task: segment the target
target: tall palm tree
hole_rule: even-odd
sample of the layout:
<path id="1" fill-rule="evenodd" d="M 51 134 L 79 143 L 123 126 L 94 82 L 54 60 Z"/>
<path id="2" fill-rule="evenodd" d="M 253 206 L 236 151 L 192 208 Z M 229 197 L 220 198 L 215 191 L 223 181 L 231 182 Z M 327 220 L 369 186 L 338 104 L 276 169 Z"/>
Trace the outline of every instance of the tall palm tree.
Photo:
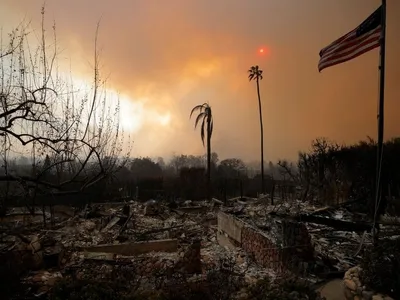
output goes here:
<path id="1" fill-rule="evenodd" d="M 201 139 L 204 147 L 206 138 L 207 145 L 207 198 L 211 201 L 211 138 L 213 130 L 213 123 L 212 110 L 208 103 L 203 103 L 205 104 L 197 105 L 191 110 L 190 119 L 194 113 L 199 112 L 195 120 L 195 127 L 196 129 L 200 121 L 201 121 L 200 131 Z"/>
<path id="2" fill-rule="evenodd" d="M 257 93 L 259 106 L 260 129 L 260 131 L 261 136 L 260 138 L 261 144 L 261 192 L 264 193 L 265 191 L 265 186 L 264 165 L 264 143 L 263 128 L 262 109 L 260 91 L 259 85 L 259 81 L 263 79 L 262 73 L 264 72 L 260 69 L 258 65 L 254 66 L 252 66 L 248 71 L 249 75 L 248 76 L 249 81 L 255 80 L 256 82 Z"/>

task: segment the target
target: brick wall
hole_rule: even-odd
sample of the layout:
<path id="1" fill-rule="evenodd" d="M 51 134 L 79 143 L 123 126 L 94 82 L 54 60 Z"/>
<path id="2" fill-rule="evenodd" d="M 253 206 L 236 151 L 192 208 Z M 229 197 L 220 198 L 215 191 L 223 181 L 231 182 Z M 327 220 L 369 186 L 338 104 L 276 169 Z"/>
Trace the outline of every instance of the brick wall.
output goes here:
<path id="1" fill-rule="evenodd" d="M 256 262 L 265 267 L 273 269 L 278 272 L 283 270 L 282 258 L 283 252 L 281 248 L 279 247 L 260 231 L 248 226 L 244 226 L 242 230 L 242 247 L 247 253 L 251 255 Z"/>
<path id="2" fill-rule="evenodd" d="M 283 254 L 282 258 L 288 268 L 294 271 L 298 272 L 302 272 L 306 271 L 307 267 L 307 263 L 314 260 L 314 249 L 311 242 L 311 237 L 304 223 L 300 223 L 286 220 L 282 222 L 282 242 Z"/>
<path id="3" fill-rule="evenodd" d="M 271 232 L 265 233 L 258 229 L 253 227 L 231 215 L 228 215 L 220 212 L 218 216 L 218 229 L 226 233 L 231 238 L 235 240 L 240 240 L 239 246 L 243 248 L 256 262 L 265 267 L 271 268 L 278 272 L 282 272 L 289 269 L 296 272 L 303 271 L 306 267 L 308 262 L 313 260 L 314 256 L 314 250 L 311 241 L 311 237 L 306 227 L 303 223 L 299 223 L 286 220 L 282 220 L 282 222 L 275 222 L 271 220 Z M 276 236 L 272 237 L 272 230 Z"/>

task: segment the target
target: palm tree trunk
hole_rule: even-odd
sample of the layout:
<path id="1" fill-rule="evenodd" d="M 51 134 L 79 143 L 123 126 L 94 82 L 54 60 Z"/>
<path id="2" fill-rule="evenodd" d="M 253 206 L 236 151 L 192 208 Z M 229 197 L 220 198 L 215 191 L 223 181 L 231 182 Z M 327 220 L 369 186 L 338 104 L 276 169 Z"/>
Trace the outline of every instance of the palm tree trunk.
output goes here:
<path id="1" fill-rule="evenodd" d="M 259 78 L 257 77 L 256 81 L 257 87 L 257 91 L 259 106 L 260 127 L 260 131 L 261 137 L 260 135 L 261 147 L 261 192 L 264 193 L 265 193 L 265 186 L 264 167 L 264 142 L 263 127 L 262 110 L 261 99 L 259 85 Z M 273 201 L 274 200 L 270 201 L 273 202 Z"/>
<path id="2" fill-rule="evenodd" d="M 207 199 L 211 201 L 211 115 L 210 115 L 208 116 L 207 117 Z"/>

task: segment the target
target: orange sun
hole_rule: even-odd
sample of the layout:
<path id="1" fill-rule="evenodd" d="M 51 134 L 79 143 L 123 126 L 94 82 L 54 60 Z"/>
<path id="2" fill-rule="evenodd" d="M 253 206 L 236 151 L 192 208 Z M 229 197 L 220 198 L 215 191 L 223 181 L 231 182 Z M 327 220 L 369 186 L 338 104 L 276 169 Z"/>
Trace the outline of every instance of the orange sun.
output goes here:
<path id="1" fill-rule="evenodd" d="M 269 53 L 269 49 L 267 47 L 263 46 L 262 46 L 260 47 L 259 47 L 257 51 L 259 55 L 264 56 L 264 55 L 268 55 Z"/>
<path id="2" fill-rule="evenodd" d="M 270 57 L 270 48 L 264 45 L 257 47 L 256 54 L 257 59 L 264 60 L 268 60 Z"/>

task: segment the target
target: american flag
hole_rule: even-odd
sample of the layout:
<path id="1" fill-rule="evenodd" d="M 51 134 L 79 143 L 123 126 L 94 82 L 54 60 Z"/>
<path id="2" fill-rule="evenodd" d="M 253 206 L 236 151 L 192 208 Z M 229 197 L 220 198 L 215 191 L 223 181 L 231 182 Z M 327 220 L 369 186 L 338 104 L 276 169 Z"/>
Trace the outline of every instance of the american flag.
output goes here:
<path id="1" fill-rule="evenodd" d="M 324 69 L 353 59 L 369 51 L 380 46 L 382 18 L 382 6 L 381 6 L 372 14 L 359 26 L 345 35 L 336 40 L 326 47 L 321 50 L 319 54 L 320 56 L 320 60 L 318 66 L 320 72 Z"/>

